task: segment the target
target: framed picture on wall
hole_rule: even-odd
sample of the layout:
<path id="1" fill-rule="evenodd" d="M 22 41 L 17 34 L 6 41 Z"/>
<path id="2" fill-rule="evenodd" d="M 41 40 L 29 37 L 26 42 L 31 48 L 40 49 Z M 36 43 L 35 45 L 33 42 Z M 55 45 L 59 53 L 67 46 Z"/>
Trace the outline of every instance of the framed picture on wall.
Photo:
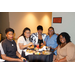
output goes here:
<path id="1" fill-rule="evenodd" d="M 53 17 L 53 23 L 62 23 L 62 17 Z"/>

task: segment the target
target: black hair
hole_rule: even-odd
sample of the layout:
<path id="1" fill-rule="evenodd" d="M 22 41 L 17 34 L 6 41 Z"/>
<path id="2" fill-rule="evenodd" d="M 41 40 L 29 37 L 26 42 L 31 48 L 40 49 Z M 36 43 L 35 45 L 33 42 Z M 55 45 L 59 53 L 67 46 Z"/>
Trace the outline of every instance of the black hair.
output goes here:
<path id="1" fill-rule="evenodd" d="M 32 31 L 27 27 L 25 28 L 24 29 L 21 35 L 22 36 L 23 36 L 26 41 L 26 35 L 25 37 L 24 32 L 27 30 Z M 29 37 L 30 42 L 31 40 L 31 38 Z"/>
<path id="2" fill-rule="evenodd" d="M 5 34 L 6 34 L 10 31 L 14 33 L 14 30 L 12 28 L 8 28 L 5 30 Z"/>
<path id="3" fill-rule="evenodd" d="M 55 31 L 53 27 L 50 27 L 49 26 L 48 30 L 51 28 L 52 28 L 53 32 L 54 35 L 55 33 Z M 49 33 L 48 32 L 48 34 L 49 34 Z"/>
<path id="4" fill-rule="evenodd" d="M 63 32 L 59 34 L 57 38 L 57 41 L 58 45 L 61 45 L 60 38 L 60 36 L 61 34 L 64 38 L 65 36 L 66 42 L 67 43 L 71 42 L 70 37 L 70 35 L 68 33 L 64 32 Z"/>
<path id="5" fill-rule="evenodd" d="M 43 28 L 40 24 L 37 28 L 37 30 L 42 30 L 43 32 Z"/>

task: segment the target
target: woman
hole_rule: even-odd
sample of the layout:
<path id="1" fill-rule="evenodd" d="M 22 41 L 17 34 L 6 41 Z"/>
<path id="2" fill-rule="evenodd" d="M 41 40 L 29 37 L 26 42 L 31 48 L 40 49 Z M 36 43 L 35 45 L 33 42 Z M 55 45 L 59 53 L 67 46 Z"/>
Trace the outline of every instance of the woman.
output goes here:
<path id="1" fill-rule="evenodd" d="M 48 32 L 48 36 L 46 37 L 44 41 L 44 45 L 45 45 L 51 48 L 51 50 L 53 50 L 55 55 L 57 55 L 57 53 L 56 49 L 58 45 L 57 42 L 57 35 L 56 35 L 53 27 L 49 27 Z M 54 50 L 55 50 L 55 51 L 54 52 Z"/>
<path id="2" fill-rule="evenodd" d="M 6 37 L 7 38 L 3 40 L 0 45 L 1 51 L 1 55 L 2 59 L 8 62 L 22 62 L 27 59 L 23 58 L 17 50 L 17 47 L 15 41 L 13 40 L 14 36 L 14 30 L 11 28 L 7 28 L 5 31 Z"/>
<path id="3" fill-rule="evenodd" d="M 30 29 L 26 27 L 23 31 L 22 35 L 18 38 L 17 43 L 18 52 L 22 55 L 24 54 L 21 54 L 25 52 L 27 47 L 32 45 L 34 44 L 30 41 L 30 37 L 31 31 Z M 24 56 L 23 55 L 23 57 L 24 57 Z"/>
<path id="4" fill-rule="evenodd" d="M 45 37 L 46 37 L 46 34 L 41 33 L 43 32 L 43 28 L 40 24 L 37 28 L 37 33 L 33 33 L 31 36 L 31 41 L 35 44 L 43 45 Z"/>
<path id="5" fill-rule="evenodd" d="M 63 32 L 57 37 L 58 47 L 57 52 L 57 56 L 55 62 L 75 62 L 75 45 L 71 42 L 69 34 L 65 32 Z"/>

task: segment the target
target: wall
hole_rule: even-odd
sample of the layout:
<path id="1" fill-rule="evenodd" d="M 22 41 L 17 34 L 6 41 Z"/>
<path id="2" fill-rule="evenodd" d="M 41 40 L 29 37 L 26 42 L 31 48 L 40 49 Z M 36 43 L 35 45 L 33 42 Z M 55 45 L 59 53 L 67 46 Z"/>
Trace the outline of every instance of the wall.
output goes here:
<path id="1" fill-rule="evenodd" d="M 10 27 L 14 29 L 15 30 L 16 36 L 15 35 L 16 39 L 22 32 L 25 27 L 29 27 L 31 29 L 31 33 L 37 32 L 37 27 L 38 25 L 42 25 L 44 29 L 43 33 L 47 33 L 48 29 L 48 27 L 52 26 L 51 25 L 52 17 L 52 13 L 50 12 L 9 12 L 9 17 Z"/>
<path id="2" fill-rule="evenodd" d="M 58 33 L 65 32 L 69 33 L 69 34 L 71 37 L 72 42 L 75 44 L 75 12 L 52 12 L 52 19 L 53 21 L 53 17 L 62 17 L 62 23 L 60 24 L 52 23 L 52 25 L 55 29 L 55 32 Z"/>
<path id="3" fill-rule="evenodd" d="M 1 32 L 1 11 L 0 13 L 0 34 Z"/>
<path id="4" fill-rule="evenodd" d="M 5 38 L 5 29 L 9 27 L 9 13 L 7 12 L 0 12 L 0 17 L 1 15 L 0 20 L 0 30 L 2 34 L 2 38 Z"/>

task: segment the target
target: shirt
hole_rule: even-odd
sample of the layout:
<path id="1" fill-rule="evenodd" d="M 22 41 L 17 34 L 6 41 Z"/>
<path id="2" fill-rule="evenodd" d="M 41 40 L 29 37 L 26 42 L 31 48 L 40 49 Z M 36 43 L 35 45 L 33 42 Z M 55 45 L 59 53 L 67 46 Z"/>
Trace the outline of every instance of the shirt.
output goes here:
<path id="1" fill-rule="evenodd" d="M 38 33 L 33 33 L 31 36 L 31 42 L 33 42 L 33 44 L 38 44 Z M 42 33 L 42 38 L 44 43 L 44 40 L 46 36 L 47 35 Z"/>
<path id="2" fill-rule="evenodd" d="M 24 36 L 20 36 L 17 41 L 17 45 L 18 51 L 22 56 L 22 51 L 26 51 L 28 49 L 22 49 L 24 50 L 20 49 L 19 44 L 20 43 L 22 43 L 24 45 L 31 43 L 30 42 L 29 38 L 25 40 Z"/>
<path id="3" fill-rule="evenodd" d="M 16 54 L 17 48 L 16 44 L 14 40 L 11 41 L 7 39 L 6 39 L 2 41 L 2 44 L 3 50 L 6 55 L 7 56 L 13 58 L 17 58 Z"/>
<path id="4" fill-rule="evenodd" d="M 48 36 L 46 37 L 44 41 L 46 42 L 46 46 L 50 47 L 55 48 L 58 46 L 57 41 L 57 35 L 55 33 L 51 38 Z"/>
<path id="5" fill-rule="evenodd" d="M 64 46 L 65 47 L 60 48 L 60 44 L 58 47 L 57 52 L 57 59 L 59 60 L 65 57 L 66 57 L 67 62 L 75 62 L 75 45 L 71 42 L 69 42 L 69 43 Z"/>
<path id="6" fill-rule="evenodd" d="M 57 41 L 57 35 L 55 33 L 51 38 L 48 36 L 47 35 L 44 41 L 46 42 L 46 46 L 50 47 L 55 48 L 58 46 Z M 56 56 L 57 54 L 57 50 L 56 49 L 54 53 L 55 53 Z"/>

